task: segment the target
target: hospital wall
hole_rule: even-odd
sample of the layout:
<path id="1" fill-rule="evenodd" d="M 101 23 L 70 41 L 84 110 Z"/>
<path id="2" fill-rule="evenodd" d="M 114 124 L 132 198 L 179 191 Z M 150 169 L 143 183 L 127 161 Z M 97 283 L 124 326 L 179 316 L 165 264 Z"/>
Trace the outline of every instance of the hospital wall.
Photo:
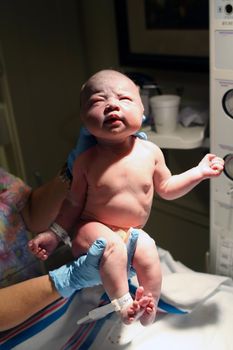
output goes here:
<path id="1" fill-rule="evenodd" d="M 72 0 L 67 1 L 59 0 L 46 1 L 14 0 L 10 1 L 4 0 L 0 2 L 0 41 L 4 62 L 4 73 L 7 77 L 16 125 L 20 141 L 27 181 L 33 186 L 37 185 L 35 174 L 36 172 L 42 181 L 46 181 L 56 174 L 64 161 L 69 151 L 74 144 L 80 123 L 78 116 L 79 104 L 79 90 L 87 74 L 84 59 L 83 45 L 79 28 L 77 2 Z"/>
<path id="2" fill-rule="evenodd" d="M 9 87 L 14 116 L 17 127 L 26 175 L 26 180 L 33 186 L 37 185 L 38 178 L 35 173 L 41 177 L 41 181 L 47 181 L 56 173 L 74 143 L 80 124 L 78 117 L 79 109 L 79 90 L 83 82 L 89 75 L 102 68 L 119 68 L 117 37 L 115 22 L 114 0 L 49 0 L 37 0 L 33 1 L 25 0 L 0 0 L 0 40 Z M 171 251 L 175 257 L 194 269 L 203 270 L 205 263 L 205 253 L 208 249 L 209 235 L 209 183 L 207 180 L 186 196 L 176 201 L 165 201 L 155 197 L 151 215 L 146 227 L 147 231 L 155 238 L 158 245 Z M 152 75 L 159 84 L 169 91 L 179 86 L 184 88 L 183 101 L 209 102 L 208 74 L 183 71 L 161 70 L 143 67 L 120 67 L 126 70 L 135 70 Z M 183 171 L 197 164 L 207 150 L 200 148 L 193 150 L 166 150 L 165 155 L 169 168 L 175 173 Z"/>

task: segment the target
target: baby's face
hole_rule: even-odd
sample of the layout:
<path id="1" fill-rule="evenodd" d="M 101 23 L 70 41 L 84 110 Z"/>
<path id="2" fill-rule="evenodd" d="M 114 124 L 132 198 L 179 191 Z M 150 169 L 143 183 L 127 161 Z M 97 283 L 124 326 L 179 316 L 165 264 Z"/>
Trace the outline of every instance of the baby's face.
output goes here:
<path id="1" fill-rule="evenodd" d="M 87 83 L 81 95 L 81 116 L 85 125 L 92 134 L 101 139 L 116 141 L 133 134 L 141 127 L 143 112 L 143 105 L 140 96 L 138 87 L 129 79 L 121 73 L 109 70 L 96 73 Z"/>

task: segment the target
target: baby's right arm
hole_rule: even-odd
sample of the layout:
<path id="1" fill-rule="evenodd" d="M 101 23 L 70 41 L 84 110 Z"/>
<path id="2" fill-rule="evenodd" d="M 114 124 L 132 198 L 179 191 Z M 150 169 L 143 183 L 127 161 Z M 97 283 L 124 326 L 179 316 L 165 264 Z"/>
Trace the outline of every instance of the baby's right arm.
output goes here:
<path id="1" fill-rule="evenodd" d="M 58 215 L 55 220 L 52 224 L 49 229 L 41 233 L 29 242 L 28 246 L 32 253 L 42 260 L 46 260 L 51 253 L 55 250 L 59 242 L 62 241 L 66 244 L 71 245 L 71 241 L 69 235 L 71 230 L 75 224 L 81 213 L 85 203 L 86 191 L 86 183 L 85 178 L 82 174 L 81 167 L 79 173 L 76 177 L 74 168 L 74 175 L 70 192 L 66 199 L 63 202 Z"/>
<path id="2" fill-rule="evenodd" d="M 73 171 L 73 179 L 70 191 L 63 203 L 60 210 L 55 222 L 62 227 L 65 231 L 70 232 L 77 220 L 80 216 L 83 210 L 85 203 L 86 199 L 87 185 L 86 177 L 85 177 L 83 169 L 82 156 L 81 156 L 76 159 L 74 164 Z"/>

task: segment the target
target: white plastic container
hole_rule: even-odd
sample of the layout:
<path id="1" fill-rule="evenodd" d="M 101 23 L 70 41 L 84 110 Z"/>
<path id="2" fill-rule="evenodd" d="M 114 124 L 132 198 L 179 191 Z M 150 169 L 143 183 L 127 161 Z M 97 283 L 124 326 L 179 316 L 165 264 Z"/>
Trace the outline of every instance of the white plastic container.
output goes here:
<path id="1" fill-rule="evenodd" d="M 176 95 L 157 95 L 159 96 L 154 96 L 150 98 L 150 103 L 152 115 L 154 121 L 156 132 L 162 134 L 172 134 L 176 130 L 178 121 L 178 114 L 180 102 L 180 96 Z"/>

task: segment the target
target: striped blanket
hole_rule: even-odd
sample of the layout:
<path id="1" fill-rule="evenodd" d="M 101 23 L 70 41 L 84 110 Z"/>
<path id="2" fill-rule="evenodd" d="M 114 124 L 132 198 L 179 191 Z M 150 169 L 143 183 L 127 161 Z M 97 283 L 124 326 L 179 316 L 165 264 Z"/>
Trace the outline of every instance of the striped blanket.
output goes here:
<path id="1" fill-rule="evenodd" d="M 62 298 L 53 303 L 36 314 L 20 325 L 8 331 L 0 333 L 0 349 L 3 350 L 15 349 L 20 350 L 38 349 L 49 350 L 53 349 L 56 350 L 88 350 L 97 350 L 105 338 L 109 339 L 110 346 L 115 343 L 126 343 L 131 340 L 129 335 L 127 334 L 130 327 L 123 325 L 116 314 L 110 314 L 104 318 L 99 320 L 77 326 L 77 320 L 84 316 L 91 310 L 110 302 L 101 285 L 97 287 L 90 288 L 77 292 L 69 299 Z M 159 304 L 159 308 L 160 312 L 182 313 L 181 311 L 166 303 L 161 300 Z M 136 288 L 134 284 L 130 284 L 130 290 L 133 295 Z M 138 324 L 137 327 L 142 327 Z"/>
<path id="2" fill-rule="evenodd" d="M 89 301 L 90 291 L 87 291 L 87 299 L 84 292 L 78 292 L 68 299 L 62 298 L 53 303 L 36 314 L 20 325 L 8 331 L 0 333 L 0 349 L 4 350 L 13 349 L 20 349 L 24 350 L 29 349 L 45 349 L 43 350 L 60 349 L 64 350 L 73 349 L 89 349 L 94 341 L 100 329 L 101 329 L 107 318 L 79 326 L 76 324 L 80 314 L 84 314 L 93 308 L 93 303 Z M 95 288 L 95 291 L 92 290 L 92 297 L 95 292 L 95 298 L 100 297 L 99 305 L 102 305 L 108 302 L 106 294 L 99 295 L 103 292 L 102 288 Z"/>

